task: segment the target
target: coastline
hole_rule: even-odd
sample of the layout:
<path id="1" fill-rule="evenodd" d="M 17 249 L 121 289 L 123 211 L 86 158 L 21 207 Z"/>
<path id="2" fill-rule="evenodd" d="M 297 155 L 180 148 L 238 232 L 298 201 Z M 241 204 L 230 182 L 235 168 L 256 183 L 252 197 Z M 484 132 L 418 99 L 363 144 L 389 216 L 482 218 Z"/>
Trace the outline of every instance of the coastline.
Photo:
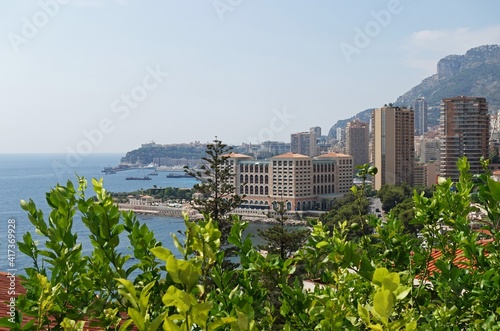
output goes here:
<path id="1" fill-rule="evenodd" d="M 186 212 L 191 220 L 196 220 L 204 218 L 200 213 L 188 205 L 181 207 L 175 207 L 143 205 L 124 203 L 117 203 L 118 207 L 120 211 L 132 211 L 139 214 L 174 217 L 179 218 L 183 218 Z M 268 224 L 278 224 L 277 218 L 269 217 L 262 211 L 238 209 L 230 214 L 241 216 L 243 219 L 253 223 Z M 285 221 L 287 226 L 307 226 L 307 221 L 300 218 L 296 219 L 297 213 L 288 213 L 284 216 L 289 218 Z"/>

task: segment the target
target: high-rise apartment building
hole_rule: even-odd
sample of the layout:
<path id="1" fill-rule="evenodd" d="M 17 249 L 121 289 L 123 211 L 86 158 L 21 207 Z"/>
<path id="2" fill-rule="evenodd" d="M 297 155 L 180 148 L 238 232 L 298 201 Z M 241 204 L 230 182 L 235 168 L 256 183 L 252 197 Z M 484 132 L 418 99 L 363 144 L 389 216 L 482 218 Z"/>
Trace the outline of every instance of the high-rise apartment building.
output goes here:
<path id="1" fill-rule="evenodd" d="M 299 132 L 297 133 L 292 133 L 291 136 L 291 152 L 296 154 L 309 155 L 310 153 L 310 133 L 308 132 Z"/>
<path id="2" fill-rule="evenodd" d="M 372 114 L 372 158 L 373 165 L 377 167 L 378 171 L 374 179 L 374 189 L 379 190 L 384 184 L 391 184 L 398 185 L 404 183 L 413 184 L 414 154 L 414 113 L 412 109 L 385 106 L 374 110 Z"/>
<path id="3" fill-rule="evenodd" d="M 309 145 L 310 156 L 316 156 L 320 154 L 320 151 L 318 145 L 318 141 L 321 137 L 321 127 L 315 126 L 317 127 L 311 127 L 309 132 L 310 134 L 309 141 L 310 147 Z"/>
<path id="4" fill-rule="evenodd" d="M 316 156 L 320 154 L 320 150 L 318 146 L 318 141 L 321 136 L 321 127 L 311 127 L 309 132 L 300 132 L 291 134 L 291 152 L 293 153 L 305 155 L 310 156 Z"/>
<path id="5" fill-rule="evenodd" d="M 412 107 L 414 111 L 414 115 L 415 135 L 418 136 L 423 135 L 427 130 L 427 103 L 425 99 L 426 98 L 420 97 L 413 101 L 412 106 Z"/>
<path id="6" fill-rule="evenodd" d="M 336 138 L 340 144 L 345 142 L 345 128 L 340 127 L 336 129 Z"/>
<path id="7" fill-rule="evenodd" d="M 490 117 L 488 113 L 488 105 L 485 98 L 479 97 L 458 96 L 456 97 L 443 99 L 441 104 L 440 125 L 441 146 L 440 155 L 440 175 L 446 178 L 450 178 L 455 181 L 459 179 L 459 174 L 456 163 L 460 157 L 466 156 L 470 164 L 470 169 L 471 173 L 479 173 L 483 170 L 479 160 L 482 157 L 488 158 L 488 148 L 490 124 Z"/>
<path id="8" fill-rule="evenodd" d="M 357 165 L 362 165 L 369 162 L 369 127 L 368 123 L 362 122 L 358 119 L 355 120 L 348 123 L 345 130 L 346 136 L 346 153 L 353 157 L 353 165 L 354 169 Z"/>

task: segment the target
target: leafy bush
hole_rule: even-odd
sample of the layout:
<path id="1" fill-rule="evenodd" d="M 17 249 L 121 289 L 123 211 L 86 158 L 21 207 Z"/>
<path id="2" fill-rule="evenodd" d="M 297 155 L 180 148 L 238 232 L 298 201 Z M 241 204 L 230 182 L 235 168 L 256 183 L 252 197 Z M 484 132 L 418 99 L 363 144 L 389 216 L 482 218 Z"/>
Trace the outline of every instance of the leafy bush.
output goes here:
<path id="1" fill-rule="evenodd" d="M 47 201 L 52 210 L 47 221 L 32 201 L 21 203 L 37 231 L 47 239 L 44 247 L 36 246 L 28 232 L 19 244 L 21 251 L 33 258 L 33 266 L 26 269 L 25 285 L 29 292 L 18 300 L 18 314 L 15 324 L 5 318 L 0 324 L 15 330 L 83 330 L 84 321 L 88 320 L 106 330 L 126 330 L 133 326 L 141 330 L 316 330 L 500 330 L 500 184 L 484 174 L 472 179 L 465 158 L 457 163 L 462 176 L 457 183 L 442 178 L 431 196 L 414 193 L 415 215 L 411 222 L 421 227 L 420 238 L 404 233 L 401 221 L 392 215 L 383 221 L 370 215 L 364 221 L 373 227 L 374 233 L 366 234 L 354 241 L 347 239 L 350 227 L 345 221 L 330 229 L 320 222 L 313 226 L 304 246 L 291 257 L 282 258 L 279 254 L 260 255 L 249 239 L 241 237 L 245 224 L 236 218 L 227 239 L 239 252 L 239 269 L 226 269 L 222 267 L 225 257 L 220 247 L 221 232 L 209 216 L 195 224 L 185 218 L 186 232 L 182 241 L 174 235 L 174 242 L 180 253 L 175 254 L 163 247 L 145 225 L 141 225 L 131 213 L 120 213 L 99 181 L 93 180 L 96 197 L 86 198 L 83 194 L 86 182 L 80 177 L 78 190 L 69 181 L 66 186 L 57 186 L 47 194 Z M 72 227 L 77 212 L 89 230 L 94 251 L 88 256 L 84 255 Z M 468 215 L 480 207 L 487 215 L 480 232 L 471 226 Z M 134 251 L 127 255 L 118 254 L 116 246 L 126 235 Z M 261 287 L 263 279 L 272 280 L 278 296 L 270 296 L 270 286 Z M 30 323 L 22 325 L 21 313 L 33 317 Z M 305 289 L 306 280 L 312 281 L 313 286 Z"/>

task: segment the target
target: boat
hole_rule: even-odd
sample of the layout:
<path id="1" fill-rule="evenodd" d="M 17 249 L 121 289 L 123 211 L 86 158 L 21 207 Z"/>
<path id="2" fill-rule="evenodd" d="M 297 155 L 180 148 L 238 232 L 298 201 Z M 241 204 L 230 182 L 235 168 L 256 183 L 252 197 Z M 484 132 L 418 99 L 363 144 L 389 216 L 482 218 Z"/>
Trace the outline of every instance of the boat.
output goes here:
<path id="1" fill-rule="evenodd" d="M 126 177 L 126 180 L 151 180 L 151 177 L 147 176 L 143 176 L 145 177 Z"/>
<path id="2" fill-rule="evenodd" d="M 188 174 L 183 172 L 180 172 L 176 173 L 170 173 L 166 175 L 166 178 L 188 178 L 193 177 Z"/>
<path id="3" fill-rule="evenodd" d="M 157 176 L 158 174 L 158 173 L 156 170 L 154 171 L 153 172 L 148 174 L 148 176 Z"/>

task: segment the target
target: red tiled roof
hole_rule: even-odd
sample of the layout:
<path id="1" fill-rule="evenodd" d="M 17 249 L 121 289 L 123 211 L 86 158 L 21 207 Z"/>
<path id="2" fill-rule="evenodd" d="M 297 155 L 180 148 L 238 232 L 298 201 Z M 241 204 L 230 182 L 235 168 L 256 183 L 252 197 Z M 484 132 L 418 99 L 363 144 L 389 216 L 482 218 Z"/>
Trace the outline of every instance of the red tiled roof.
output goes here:
<path id="1" fill-rule="evenodd" d="M 317 158 L 330 158 L 347 157 L 351 157 L 351 155 L 339 153 L 334 152 L 330 152 L 326 154 L 322 154 L 316 157 Z"/>
<path id="2" fill-rule="evenodd" d="M 4 272 L 0 272 L 0 318 L 6 317 L 10 317 L 10 309 L 9 304 L 12 298 L 16 298 L 21 294 L 27 293 L 21 283 L 22 281 L 19 277 L 15 277 L 14 283 L 10 282 L 12 277 L 9 277 L 9 273 Z M 88 321 L 84 325 L 84 330 L 89 331 L 99 331 L 103 329 L 100 327 L 90 327 Z M 22 325 L 24 325 L 30 321 L 33 317 L 24 315 Z M 11 329 L 4 327 L 0 327 L 0 331 L 8 331 Z M 15 288 L 15 294 L 12 294 L 12 289 Z M 132 330 L 137 330 L 137 328 L 133 326 Z"/>
<path id="3" fill-rule="evenodd" d="M 272 157 L 272 159 L 280 159 L 297 158 L 308 158 L 310 157 L 301 154 L 289 152 L 284 154 L 283 154 Z"/>
<path id="4" fill-rule="evenodd" d="M 247 158 L 252 159 L 252 157 L 248 155 L 243 154 L 239 153 L 231 152 L 223 156 L 227 156 L 231 158 Z"/>
<path id="5" fill-rule="evenodd" d="M 442 251 L 437 249 L 433 249 L 431 253 L 431 258 L 427 266 L 429 274 L 430 276 L 435 272 L 439 272 L 439 269 L 435 266 L 436 261 L 442 257 Z M 462 249 L 458 249 L 454 258 L 453 263 L 456 267 L 463 269 L 468 268 L 471 262 L 465 257 Z M 484 246 L 493 239 L 485 239 L 478 242 L 481 246 Z M 489 253 L 485 252 L 484 254 L 486 255 Z"/>
<path id="6" fill-rule="evenodd" d="M 0 318 L 7 317 L 11 317 L 10 313 L 11 299 L 16 300 L 19 294 L 24 294 L 26 293 L 25 289 L 21 286 L 20 277 L 10 277 L 9 278 L 10 274 L 6 272 L 0 272 Z M 31 319 L 27 316 L 23 316 L 23 325 Z M 0 327 L 0 331 L 7 331 L 11 329 L 4 327 Z M 11 281 L 14 280 L 14 282 Z"/>

